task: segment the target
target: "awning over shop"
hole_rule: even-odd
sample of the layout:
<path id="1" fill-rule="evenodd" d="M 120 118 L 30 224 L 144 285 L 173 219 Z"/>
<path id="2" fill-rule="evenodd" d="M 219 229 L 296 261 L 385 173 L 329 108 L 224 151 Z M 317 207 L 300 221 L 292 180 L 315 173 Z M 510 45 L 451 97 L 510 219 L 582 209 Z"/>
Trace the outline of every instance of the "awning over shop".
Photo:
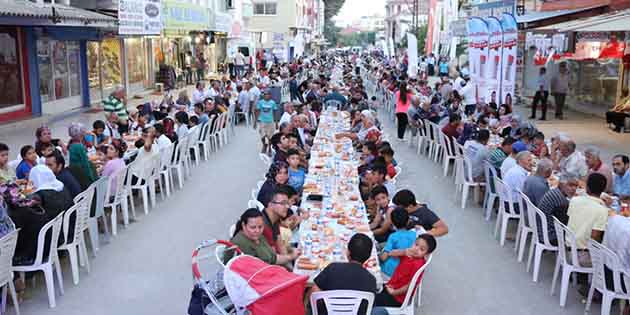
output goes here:
<path id="1" fill-rule="evenodd" d="M 560 23 L 538 28 L 536 30 L 554 30 L 558 32 L 567 32 L 571 31 L 584 32 L 605 32 L 626 31 L 630 31 L 630 10 L 624 10 L 581 19 Z"/>
<path id="2" fill-rule="evenodd" d="M 0 18 L 23 18 L 31 19 L 36 24 L 41 21 L 43 25 L 80 26 L 109 27 L 113 27 L 117 26 L 117 18 L 103 14 L 83 9 L 57 4 L 39 4 L 24 0 L 0 0 Z"/>
<path id="3" fill-rule="evenodd" d="M 548 11 L 541 11 L 523 15 L 517 16 L 515 17 L 518 24 L 523 25 L 527 28 L 532 24 L 537 24 L 544 21 L 580 13 L 599 8 L 603 7 L 601 4 L 596 6 L 587 7 L 583 8 L 562 10 Z"/>

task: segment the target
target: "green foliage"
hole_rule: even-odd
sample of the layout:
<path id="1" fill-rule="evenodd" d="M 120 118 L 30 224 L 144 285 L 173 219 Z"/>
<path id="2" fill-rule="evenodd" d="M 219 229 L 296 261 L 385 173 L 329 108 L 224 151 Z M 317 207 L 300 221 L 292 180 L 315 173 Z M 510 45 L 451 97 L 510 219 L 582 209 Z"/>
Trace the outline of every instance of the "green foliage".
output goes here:
<path id="1" fill-rule="evenodd" d="M 417 29 L 415 33 L 417 39 L 418 45 L 418 52 L 419 56 L 424 54 L 426 39 L 428 28 L 428 27 L 425 23 L 424 25 L 420 25 Z M 399 48 L 404 48 L 405 50 L 408 46 L 407 37 L 407 35 L 403 36 L 399 44 L 398 45 Z"/>
<path id="2" fill-rule="evenodd" d="M 324 36 L 325 38 L 332 47 L 334 47 L 338 44 L 339 40 L 339 32 L 341 29 L 330 22 L 326 22 L 324 26 Z"/>
<path id="3" fill-rule="evenodd" d="M 324 36 L 331 46 L 333 47 L 337 45 L 339 41 L 339 34 L 340 28 L 335 26 L 331 19 L 333 17 L 337 14 L 343 5 L 346 0 L 324 0 L 324 15 L 325 19 L 324 30 Z"/>
<path id="4" fill-rule="evenodd" d="M 342 46 L 360 46 L 365 47 L 370 44 L 374 44 L 375 40 L 375 32 L 358 32 L 347 35 L 338 35 L 338 43 Z"/>

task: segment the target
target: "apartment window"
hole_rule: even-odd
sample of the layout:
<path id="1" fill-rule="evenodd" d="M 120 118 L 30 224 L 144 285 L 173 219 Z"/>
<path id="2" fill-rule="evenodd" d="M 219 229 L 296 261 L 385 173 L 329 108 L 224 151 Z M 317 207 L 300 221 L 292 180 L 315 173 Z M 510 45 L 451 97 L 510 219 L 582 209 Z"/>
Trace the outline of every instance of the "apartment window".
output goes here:
<path id="1" fill-rule="evenodd" d="M 254 3 L 254 14 L 257 15 L 276 15 L 277 13 L 277 3 L 275 2 L 256 2 L 258 3 Z"/>

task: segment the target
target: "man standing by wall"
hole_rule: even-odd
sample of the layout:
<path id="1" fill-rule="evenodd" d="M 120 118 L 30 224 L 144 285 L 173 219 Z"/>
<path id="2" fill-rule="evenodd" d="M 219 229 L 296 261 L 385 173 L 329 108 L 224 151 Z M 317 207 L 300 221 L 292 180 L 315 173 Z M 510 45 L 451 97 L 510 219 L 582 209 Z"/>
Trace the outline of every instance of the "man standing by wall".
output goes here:
<path id="1" fill-rule="evenodd" d="M 568 71 L 567 64 L 563 62 L 564 63 L 560 63 L 558 73 L 553 76 L 551 80 L 551 93 L 554 97 L 555 109 L 555 118 L 560 119 L 560 120 L 564 119 L 563 114 L 563 110 L 566 98 L 567 93 L 569 88 L 569 75 Z"/>

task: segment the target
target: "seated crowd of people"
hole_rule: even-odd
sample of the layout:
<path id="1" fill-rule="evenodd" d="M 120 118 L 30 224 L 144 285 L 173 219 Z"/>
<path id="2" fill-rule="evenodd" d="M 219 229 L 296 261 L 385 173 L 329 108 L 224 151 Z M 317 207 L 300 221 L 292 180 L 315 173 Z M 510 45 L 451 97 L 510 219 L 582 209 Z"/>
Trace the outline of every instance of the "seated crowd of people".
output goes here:
<path id="1" fill-rule="evenodd" d="M 291 95 L 292 101 L 279 105 L 269 97 L 259 101 L 254 110 L 262 141 L 264 154 L 270 152 L 272 162 L 256 197 L 261 209 L 252 208 L 245 211 L 236 223 L 231 240 L 243 253 L 257 257 L 270 264 L 282 265 L 290 269 L 295 260 L 302 255 L 293 237 L 302 221 L 308 218 L 308 213 L 301 207 L 305 177 L 308 171 L 310 152 L 318 127 L 318 119 L 322 110 L 329 105 L 348 112 L 351 119 L 351 129 L 336 134 L 337 138 L 350 138 L 361 161 L 358 168 L 360 193 L 368 213 L 369 223 L 373 238 L 359 232 L 349 239 L 346 255 L 348 262 L 330 263 L 314 280 L 314 285 L 307 294 L 322 290 L 355 290 L 375 293 L 375 314 L 382 314 L 384 306 L 400 306 L 410 286 L 411 278 L 424 264 L 427 258 L 436 248 L 436 237 L 448 234 L 448 226 L 425 204 L 417 202 L 414 194 L 409 189 L 397 190 L 395 184 L 397 162 L 391 145 L 385 141 L 375 111 L 371 110 L 376 104 L 368 102 L 365 88 L 361 79 L 356 76 L 350 59 L 343 59 L 333 56 L 325 56 L 312 62 L 319 73 L 318 77 L 310 77 L 299 85 L 307 88 L 302 94 L 295 90 Z M 383 274 L 388 280 L 381 292 L 377 292 L 376 278 L 362 266 L 371 255 L 374 245 L 378 248 Z M 266 109 L 283 109 L 281 117 L 277 122 L 271 117 L 264 117 Z M 335 79 L 335 69 L 340 70 L 343 75 Z M 233 257 L 233 253 L 228 252 L 225 257 L 226 261 Z"/>
<path id="2" fill-rule="evenodd" d="M 614 155 L 611 161 L 602 160 L 599 148 L 589 146 L 580 151 L 568 135 L 559 133 L 549 139 L 530 122 L 524 120 L 512 111 L 511 97 L 506 104 L 476 102 L 467 70 L 463 68 L 455 81 L 444 75 L 432 90 L 424 80 L 407 78 L 404 64 L 388 64 L 373 60 L 369 65 L 374 80 L 378 82 L 381 90 L 393 95 L 396 106 L 400 140 L 404 135 L 407 119 L 412 129 L 412 133 L 425 132 L 424 136 L 430 136 L 426 128 L 431 123 L 438 124 L 442 133 L 454 143 L 462 145 L 462 155 L 473 176 L 469 180 L 488 183 L 487 189 L 497 190 L 492 179 L 486 179 L 486 164 L 491 165 L 493 173 L 503 180 L 510 194 L 499 191 L 503 200 L 514 203 L 513 208 L 518 212 L 524 204 L 520 197 L 521 192 L 546 215 L 548 238 L 552 244 L 558 245 L 554 223 L 555 217 L 575 234 L 580 265 L 591 267 L 591 260 L 588 250 L 588 241 L 592 239 L 605 245 L 620 257 L 626 270 L 630 270 L 630 210 L 630 169 L 629 156 L 622 154 Z M 588 282 L 581 277 L 583 287 L 579 290 L 585 297 L 588 290 Z M 400 120 L 398 112 L 407 102 L 406 117 Z M 543 239 L 543 229 L 538 227 L 539 238 Z"/>

